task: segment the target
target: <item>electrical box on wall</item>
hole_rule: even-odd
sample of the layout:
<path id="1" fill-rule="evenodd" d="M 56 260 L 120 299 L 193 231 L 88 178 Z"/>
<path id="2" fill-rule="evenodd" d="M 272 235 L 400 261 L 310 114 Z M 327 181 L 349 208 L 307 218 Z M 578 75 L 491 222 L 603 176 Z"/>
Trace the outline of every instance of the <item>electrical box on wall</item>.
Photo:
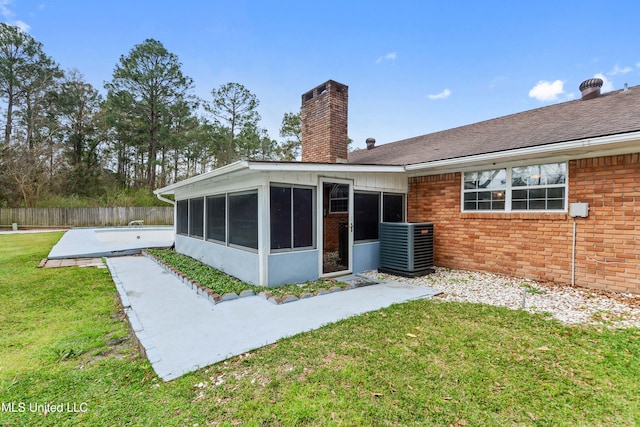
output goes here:
<path id="1" fill-rule="evenodd" d="M 589 207 L 588 203 L 571 203 L 569 206 L 569 216 L 572 217 L 588 217 Z"/>

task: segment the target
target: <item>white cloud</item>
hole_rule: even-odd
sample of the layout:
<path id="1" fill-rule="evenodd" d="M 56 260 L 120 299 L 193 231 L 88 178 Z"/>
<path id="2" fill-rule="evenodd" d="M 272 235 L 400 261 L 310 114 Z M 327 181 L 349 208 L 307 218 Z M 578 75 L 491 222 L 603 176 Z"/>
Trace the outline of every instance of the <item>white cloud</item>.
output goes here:
<path id="1" fill-rule="evenodd" d="M 529 92 L 529 96 L 536 99 L 540 101 L 554 101 L 559 99 L 559 95 L 565 94 L 563 88 L 564 82 L 560 80 L 556 80 L 552 82 L 548 81 L 539 81 Z"/>
<path id="2" fill-rule="evenodd" d="M 11 24 L 19 28 L 22 32 L 26 33 L 29 31 L 30 27 L 30 26 L 22 21 L 18 20 L 14 21 Z"/>
<path id="3" fill-rule="evenodd" d="M 604 75 L 602 73 L 598 73 L 594 75 L 594 78 L 599 78 L 603 80 L 603 85 L 601 89 L 602 92 L 608 92 L 613 90 L 614 88 L 613 82 Z"/>
<path id="4" fill-rule="evenodd" d="M 622 68 L 620 67 L 616 64 L 611 72 L 607 73 L 609 75 L 613 76 L 619 74 L 626 74 L 632 71 L 632 68 L 627 66 L 627 67 Z"/>
<path id="5" fill-rule="evenodd" d="M 448 98 L 451 94 L 452 93 L 450 89 L 447 88 L 442 91 L 442 92 L 435 94 L 429 94 L 427 95 L 429 99 L 433 100 L 444 99 Z"/>
<path id="6" fill-rule="evenodd" d="M 15 26 L 25 33 L 29 31 L 30 26 L 23 21 L 19 20 L 14 20 L 15 14 L 10 8 L 14 0 L 0 0 L 0 14 L 5 20 L 7 24 Z"/>
<path id="7" fill-rule="evenodd" d="M 495 78 L 494 78 L 492 82 L 489 84 L 489 88 L 492 89 L 496 88 L 498 84 L 504 80 L 505 79 L 503 76 L 499 76 Z"/>
<path id="8" fill-rule="evenodd" d="M 3 17 L 7 19 L 11 19 L 14 17 L 14 13 L 12 12 L 8 6 L 12 3 L 12 0 L 2 0 L 0 3 L 0 13 Z"/>
<path id="9" fill-rule="evenodd" d="M 395 60 L 397 56 L 396 52 L 391 52 L 379 57 L 376 61 L 376 63 L 379 63 L 385 60 L 391 60 L 391 61 Z"/>

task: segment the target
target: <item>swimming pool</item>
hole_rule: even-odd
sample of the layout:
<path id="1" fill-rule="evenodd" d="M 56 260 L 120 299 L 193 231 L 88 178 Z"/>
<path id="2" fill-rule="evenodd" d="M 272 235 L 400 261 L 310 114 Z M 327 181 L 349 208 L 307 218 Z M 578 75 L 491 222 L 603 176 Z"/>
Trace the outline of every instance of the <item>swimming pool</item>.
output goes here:
<path id="1" fill-rule="evenodd" d="M 146 248 L 162 248 L 171 247 L 174 243 L 174 228 L 170 226 L 145 226 L 143 227 L 111 227 L 89 228 L 73 228 L 67 231 L 52 249 L 47 258 L 52 259 L 102 257 L 129 255 L 135 254 Z"/>

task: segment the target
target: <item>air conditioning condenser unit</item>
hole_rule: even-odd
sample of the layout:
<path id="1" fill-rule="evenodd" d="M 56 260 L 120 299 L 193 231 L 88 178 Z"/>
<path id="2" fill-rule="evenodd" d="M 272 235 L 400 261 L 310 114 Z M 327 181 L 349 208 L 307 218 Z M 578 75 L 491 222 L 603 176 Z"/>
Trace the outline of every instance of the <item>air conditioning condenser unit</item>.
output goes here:
<path id="1" fill-rule="evenodd" d="M 432 223 L 381 222 L 380 227 L 380 266 L 378 271 L 408 277 L 417 277 L 434 272 L 434 251 L 433 247 L 434 227 Z"/>

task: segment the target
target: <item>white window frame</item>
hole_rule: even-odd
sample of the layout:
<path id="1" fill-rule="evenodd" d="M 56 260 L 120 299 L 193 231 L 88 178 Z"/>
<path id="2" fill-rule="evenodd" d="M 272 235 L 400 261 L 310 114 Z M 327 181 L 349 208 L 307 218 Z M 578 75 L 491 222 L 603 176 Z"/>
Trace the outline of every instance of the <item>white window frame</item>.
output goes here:
<path id="1" fill-rule="evenodd" d="M 348 193 L 346 197 L 333 197 L 331 193 L 334 191 L 332 189 L 329 195 L 329 213 L 334 214 L 347 213 L 348 211 L 348 206 L 346 210 L 334 210 L 333 207 L 332 201 L 344 201 L 346 200 L 348 205 L 349 197 Z M 340 184 L 338 185 L 342 185 L 344 184 Z"/>
<path id="2" fill-rule="evenodd" d="M 568 200 L 569 178 L 568 162 L 564 161 L 557 162 L 553 162 L 520 163 L 508 165 L 497 165 L 491 168 L 479 169 L 470 169 L 461 172 L 461 180 L 460 213 L 478 213 L 491 214 L 514 213 L 566 213 L 568 210 Z M 475 192 L 480 191 L 476 189 L 465 190 L 465 172 L 481 172 L 495 170 L 506 169 L 506 184 L 504 189 L 505 195 L 505 210 L 465 210 L 464 203 L 464 197 L 466 193 Z M 548 189 L 546 188 L 564 188 L 564 192 L 563 209 L 520 209 L 512 210 L 512 193 L 514 190 Z M 526 186 L 517 186 L 515 188 L 512 184 L 512 168 L 525 167 L 546 165 L 548 164 L 564 164 L 566 176 L 563 184 L 540 185 Z M 494 189 L 487 189 L 482 191 L 502 191 L 501 187 Z"/>

